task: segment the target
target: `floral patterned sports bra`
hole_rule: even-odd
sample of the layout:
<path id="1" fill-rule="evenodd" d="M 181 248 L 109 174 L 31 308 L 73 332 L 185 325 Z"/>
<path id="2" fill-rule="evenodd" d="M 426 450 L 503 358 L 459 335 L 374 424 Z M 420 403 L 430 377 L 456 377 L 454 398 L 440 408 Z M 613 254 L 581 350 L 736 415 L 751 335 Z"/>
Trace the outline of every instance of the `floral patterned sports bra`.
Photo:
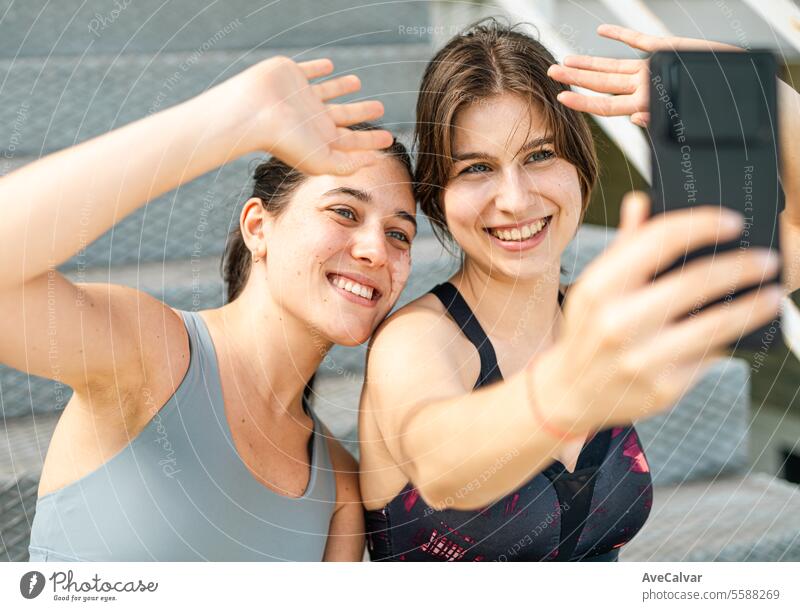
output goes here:
<path id="1" fill-rule="evenodd" d="M 631 540 L 647 521 L 652 503 L 652 483 L 648 464 L 634 426 L 603 429 L 586 441 L 580 453 L 575 470 L 571 473 L 557 460 L 510 494 L 481 510 L 465 511 L 448 509 L 437 511 L 428 506 L 410 483 L 382 509 L 365 511 L 368 549 L 372 560 L 423 561 L 616 561 L 621 547 Z M 503 379 L 491 343 L 464 299 L 451 283 L 443 283 L 431 290 L 442 302 L 450 315 L 479 352 L 482 367 L 475 389 Z"/>

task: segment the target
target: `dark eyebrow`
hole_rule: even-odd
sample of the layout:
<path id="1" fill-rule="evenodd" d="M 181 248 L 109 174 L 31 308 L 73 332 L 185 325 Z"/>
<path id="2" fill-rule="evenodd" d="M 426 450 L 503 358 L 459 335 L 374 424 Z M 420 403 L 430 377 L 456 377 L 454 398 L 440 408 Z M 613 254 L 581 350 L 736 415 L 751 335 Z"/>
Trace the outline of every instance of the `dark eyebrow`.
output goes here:
<path id="1" fill-rule="evenodd" d="M 455 161 L 460 161 L 479 158 L 484 159 L 494 159 L 494 157 L 487 153 L 477 151 L 475 152 L 466 152 L 453 154 L 452 159 Z M 520 152 L 526 152 L 534 149 L 546 144 L 553 144 L 554 141 L 552 137 L 538 137 L 527 142 L 520 150 Z"/>
<path id="2" fill-rule="evenodd" d="M 526 152 L 542 146 L 546 144 L 553 144 L 554 142 L 553 137 L 548 136 L 546 137 L 541 137 L 535 138 L 526 143 L 520 150 L 520 152 Z"/>
<path id="3" fill-rule="evenodd" d="M 372 201 L 372 197 L 368 192 L 350 187 L 339 187 L 324 193 L 324 196 L 346 195 L 354 198 L 366 203 L 370 203 Z M 417 230 L 417 223 L 415 217 L 404 210 L 398 210 L 394 212 L 394 216 L 398 217 L 411 223 L 414 226 L 415 234 Z"/>
<path id="4" fill-rule="evenodd" d="M 394 213 L 394 215 L 409 222 L 413 225 L 415 233 L 417 232 L 417 222 L 414 216 L 403 210 L 399 210 Z"/>
<path id="5" fill-rule="evenodd" d="M 454 153 L 452 157 L 453 161 L 462 161 L 466 160 L 479 158 L 484 159 L 494 159 L 493 156 L 483 152 L 477 151 L 475 152 Z"/>
<path id="6" fill-rule="evenodd" d="M 341 195 L 347 195 L 364 202 L 368 203 L 372 201 L 371 195 L 367 192 L 362 190 L 349 187 L 339 187 L 324 193 L 324 196 Z"/>

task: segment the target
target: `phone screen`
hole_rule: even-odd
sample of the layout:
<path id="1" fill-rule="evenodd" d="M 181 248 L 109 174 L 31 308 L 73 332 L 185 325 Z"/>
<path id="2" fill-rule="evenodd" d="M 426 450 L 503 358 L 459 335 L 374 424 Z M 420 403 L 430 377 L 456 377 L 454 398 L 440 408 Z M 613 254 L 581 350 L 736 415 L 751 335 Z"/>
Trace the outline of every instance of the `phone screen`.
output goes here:
<path id="1" fill-rule="evenodd" d="M 757 63 L 758 59 L 751 56 L 732 57 L 723 64 L 715 53 L 706 57 L 694 58 L 686 65 L 673 64 L 670 68 L 670 80 L 673 86 L 676 111 L 683 121 L 685 142 L 696 145 L 749 146 L 770 143 L 772 135 L 771 120 L 762 74 L 769 74 Z M 671 137 L 676 138 L 675 123 L 671 122 Z"/>
<path id="2" fill-rule="evenodd" d="M 731 52 L 658 51 L 650 58 L 650 124 L 652 175 L 652 213 L 656 214 L 699 205 L 717 205 L 735 209 L 744 215 L 746 225 L 739 239 L 687 253 L 663 273 L 682 267 L 688 260 L 736 248 L 766 247 L 779 251 L 779 215 L 784 206 L 779 177 L 777 106 L 777 63 L 770 51 Z M 741 339 L 737 344 L 753 347 L 759 344 L 759 331 Z M 735 286 L 730 295 L 735 296 L 759 286 Z"/>

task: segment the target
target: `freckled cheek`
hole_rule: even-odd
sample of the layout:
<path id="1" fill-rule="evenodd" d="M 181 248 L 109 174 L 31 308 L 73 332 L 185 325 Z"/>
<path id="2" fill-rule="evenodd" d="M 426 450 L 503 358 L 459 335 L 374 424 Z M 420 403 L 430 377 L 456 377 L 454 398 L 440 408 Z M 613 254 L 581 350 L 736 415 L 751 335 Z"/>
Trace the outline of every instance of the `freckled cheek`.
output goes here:
<path id="1" fill-rule="evenodd" d="M 398 257 L 391 261 L 390 265 L 391 283 L 391 290 L 393 295 L 396 296 L 402 291 L 409 277 L 411 269 L 411 259 L 409 251 L 399 253 Z"/>
<path id="2" fill-rule="evenodd" d="M 303 260 L 308 260 L 309 253 L 313 254 L 314 262 L 320 265 L 323 265 L 338 257 L 342 257 L 347 253 L 351 243 L 351 237 L 347 233 L 328 229 L 316 232 L 307 230 L 306 239 L 295 249 L 299 257 Z"/>

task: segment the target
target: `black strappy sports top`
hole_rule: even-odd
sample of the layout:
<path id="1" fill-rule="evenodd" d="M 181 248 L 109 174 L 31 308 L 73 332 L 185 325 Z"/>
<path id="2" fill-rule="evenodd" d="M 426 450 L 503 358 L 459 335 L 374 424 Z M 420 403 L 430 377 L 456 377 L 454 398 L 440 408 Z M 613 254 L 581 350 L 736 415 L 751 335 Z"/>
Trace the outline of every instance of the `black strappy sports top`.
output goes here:
<path id="1" fill-rule="evenodd" d="M 631 540 L 646 522 L 652 505 L 652 483 L 648 463 L 633 426 L 604 429 L 585 442 L 578 459 L 575 471 L 570 473 L 558 459 L 516 490 L 482 510 L 466 511 L 447 509 L 438 511 L 429 507 L 410 483 L 382 509 L 365 511 L 368 549 L 372 560 L 441 561 L 617 561 L 620 548 Z M 502 380 L 493 346 L 462 296 L 451 283 L 443 283 L 432 290 L 479 353 L 481 366 L 475 389 Z"/>

